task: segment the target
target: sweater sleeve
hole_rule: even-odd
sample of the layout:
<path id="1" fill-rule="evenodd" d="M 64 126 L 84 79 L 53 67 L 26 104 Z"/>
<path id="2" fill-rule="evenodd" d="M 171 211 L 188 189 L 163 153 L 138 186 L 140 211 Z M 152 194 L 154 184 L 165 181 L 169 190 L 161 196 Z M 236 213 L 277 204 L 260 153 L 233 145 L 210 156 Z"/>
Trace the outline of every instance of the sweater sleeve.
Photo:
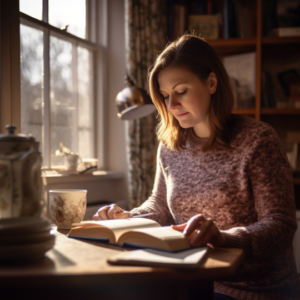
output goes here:
<path id="1" fill-rule="evenodd" d="M 171 223 L 172 217 L 167 202 L 167 190 L 166 183 L 161 161 L 162 161 L 162 146 L 160 142 L 157 153 L 157 162 L 155 180 L 154 185 L 151 196 L 139 207 L 131 210 L 132 215 L 143 214 L 153 212 L 156 214 L 148 218 L 150 218 L 158 222 L 159 224 L 164 225 Z"/>
<path id="2" fill-rule="evenodd" d="M 225 246 L 242 248 L 248 257 L 255 259 L 271 257 L 274 253 L 284 249 L 287 245 L 291 245 L 295 231 L 297 227 L 296 220 L 292 172 L 286 154 L 279 137 L 273 128 L 267 126 L 255 139 L 255 140 L 246 152 L 245 158 L 247 161 L 247 171 L 253 195 L 255 209 L 257 216 L 257 222 L 245 227 L 237 227 L 222 231 L 226 239 Z"/>

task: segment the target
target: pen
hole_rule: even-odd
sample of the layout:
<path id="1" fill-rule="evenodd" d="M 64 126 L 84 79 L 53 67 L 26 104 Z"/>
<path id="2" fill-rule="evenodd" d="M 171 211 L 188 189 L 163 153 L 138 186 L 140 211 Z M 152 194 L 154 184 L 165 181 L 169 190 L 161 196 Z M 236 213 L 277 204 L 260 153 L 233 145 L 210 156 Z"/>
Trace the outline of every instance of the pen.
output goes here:
<path id="1" fill-rule="evenodd" d="M 133 218 L 137 218 L 144 217 L 148 216 L 155 215 L 155 213 L 148 213 L 146 214 L 137 215 L 130 217 Z"/>

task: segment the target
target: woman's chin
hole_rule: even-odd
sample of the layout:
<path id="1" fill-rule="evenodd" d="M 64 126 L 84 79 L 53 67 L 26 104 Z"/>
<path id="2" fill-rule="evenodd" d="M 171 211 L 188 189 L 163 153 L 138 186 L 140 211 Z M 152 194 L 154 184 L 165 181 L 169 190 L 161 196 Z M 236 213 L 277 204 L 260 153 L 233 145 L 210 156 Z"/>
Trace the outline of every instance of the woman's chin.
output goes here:
<path id="1" fill-rule="evenodd" d="M 193 127 L 193 125 L 188 122 L 179 122 L 180 127 L 185 128 L 185 129 Z"/>

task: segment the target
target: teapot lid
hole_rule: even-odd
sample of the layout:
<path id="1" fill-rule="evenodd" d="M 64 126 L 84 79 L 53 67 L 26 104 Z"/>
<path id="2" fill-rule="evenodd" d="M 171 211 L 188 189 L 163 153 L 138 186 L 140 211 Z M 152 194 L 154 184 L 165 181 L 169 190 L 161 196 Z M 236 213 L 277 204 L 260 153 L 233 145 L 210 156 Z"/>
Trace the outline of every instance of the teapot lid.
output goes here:
<path id="1" fill-rule="evenodd" d="M 33 136 L 29 136 L 22 134 L 15 134 L 15 131 L 17 127 L 13 125 L 6 125 L 5 129 L 6 128 L 8 132 L 8 134 L 0 134 L 0 142 L 10 142 L 14 141 L 19 142 L 35 142 L 35 138 Z"/>

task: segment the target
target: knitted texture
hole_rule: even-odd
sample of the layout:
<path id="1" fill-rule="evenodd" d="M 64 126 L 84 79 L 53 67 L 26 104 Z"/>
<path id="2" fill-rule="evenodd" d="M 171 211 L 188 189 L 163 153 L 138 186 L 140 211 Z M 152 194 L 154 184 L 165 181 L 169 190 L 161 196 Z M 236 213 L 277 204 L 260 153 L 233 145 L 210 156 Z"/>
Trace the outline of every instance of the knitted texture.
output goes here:
<path id="1" fill-rule="evenodd" d="M 296 220 L 292 172 L 284 148 L 275 130 L 268 124 L 246 116 L 234 122 L 231 150 L 217 150 L 204 153 L 200 150 L 208 139 L 194 137 L 187 140 L 186 149 L 181 151 L 172 151 L 160 144 L 158 151 L 156 177 L 152 194 L 142 206 L 131 211 L 134 214 L 153 212 L 157 214 L 152 218 L 162 225 L 184 223 L 197 214 L 202 214 L 207 218 L 211 218 L 227 239 L 224 247 L 234 247 L 244 249 L 246 257 L 234 278 L 229 279 L 225 282 L 215 283 L 215 291 L 240 299 L 300 299 L 297 295 L 296 287 L 300 285 L 300 280 L 297 274 L 292 245 L 293 237 L 297 227 Z"/>

